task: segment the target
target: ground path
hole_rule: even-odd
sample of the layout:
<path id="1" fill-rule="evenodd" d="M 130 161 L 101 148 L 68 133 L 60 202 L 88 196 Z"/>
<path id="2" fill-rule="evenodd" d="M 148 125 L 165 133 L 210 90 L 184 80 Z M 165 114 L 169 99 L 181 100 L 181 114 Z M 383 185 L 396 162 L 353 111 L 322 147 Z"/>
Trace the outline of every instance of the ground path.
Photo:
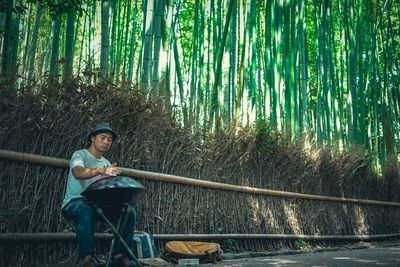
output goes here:
<path id="1" fill-rule="evenodd" d="M 232 254 L 228 253 L 224 255 L 224 260 L 218 264 L 201 264 L 196 266 L 207 267 L 215 266 L 222 267 L 228 266 L 241 267 L 247 266 L 252 267 L 276 266 L 274 267 L 362 267 L 369 266 L 400 267 L 400 239 L 394 241 L 365 243 L 361 243 L 350 246 L 343 246 L 331 248 L 325 248 L 305 250 L 287 251 L 268 253 L 263 253 L 270 256 L 252 257 L 254 254 L 243 253 L 239 254 Z M 78 265 L 65 264 L 57 264 L 42 266 L 45 267 L 78 267 Z M 168 265 L 171 266 L 179 266 L 177 265 Z M 257 254 L 262 256 L 262 253 Z"/>
<path id="2" fill-rule="evenodd" d="M 253 258 L 247 258 L 231 260 L 226 260 L 221 266 L 250 266 L 259 267 L 263 266 L 296 267 L 320 267 L 324 266 L 331 267 L 338 267 L 347 266 L 356 267 L 373 266 L 400 267 L 400 241 L 394 241 L 392 242 L 374 243 L 357 246 L 333 248 L 326 251 L 312 251 L 298 254 L 281 255 Z"/>

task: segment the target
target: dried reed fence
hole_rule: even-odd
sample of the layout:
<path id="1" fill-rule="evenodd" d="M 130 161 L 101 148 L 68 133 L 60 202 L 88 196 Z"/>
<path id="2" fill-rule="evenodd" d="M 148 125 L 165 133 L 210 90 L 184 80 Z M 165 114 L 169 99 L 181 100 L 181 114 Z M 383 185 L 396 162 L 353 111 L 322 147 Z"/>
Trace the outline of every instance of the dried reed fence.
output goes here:
<path id="1" fill-rule="evenodd" d="M 39 90 L 35 93 L 22 92 L 12 98 L 0 99 L 0 149 L 11 150 L 68 159 L 74 150 L 85 147 L 86 135 L 97 121 L 109 121 L 121 136 L 106 157 L 122 166 L 225 183 L 302 193 L 399 202 L 400 175 L 396 164 L 388 165 L 382 177 L 378 177 L 370 169 L 368 160 L 359 153 L 353 150 L 338 152 L 331 149 L 305 149 L 304 142 L 293 144 L 264 126 L 217 133 L 212 135 L 204 132 L 189 135 L 175 123 L 168 112 L 163 111 L 160 104 L 147 102 L 138 92 L 109 86 L 87 86 L 75 82 L 55 88 Z M 400 208 L 315 201 L 238 193 L 151 181 L 141 180 L 149 191 L 136 205 L 139 229 L 158 234 L 185 233 L 273 234 L 338 235 L 399 233 Z M 68 224 L 59 213 L 67 176 L 65 170 L 5 161 L 0 161 L 0 233 L 27 232 L 62 232 L 68 229 Z M 0 266 L 34 266 L 40 263 L 53 262 L 70 257 L 74 250 L 71 244 L 13 246 L 0 246 Z M 305 242 L 256 240 L 244 241 L 225 240 L 221 243 L 225 249 L 248 250 L 267 250 L 303 246 Z"/>

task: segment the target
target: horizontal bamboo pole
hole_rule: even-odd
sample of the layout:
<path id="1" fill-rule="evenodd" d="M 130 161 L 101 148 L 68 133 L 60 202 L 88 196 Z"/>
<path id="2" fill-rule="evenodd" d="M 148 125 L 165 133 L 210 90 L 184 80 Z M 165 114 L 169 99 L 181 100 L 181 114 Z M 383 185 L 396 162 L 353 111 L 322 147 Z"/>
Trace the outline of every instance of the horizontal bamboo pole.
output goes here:
<path id="1" fill-rule="evenodd" d="M 225 240 L 229 239 L 240 240 L 295 240 L 324 241 L 368 241 L 395 238 L 399 238 L 400 234 L 390 234 L 368 235 L 299 235 L 277 234 L 154 234 L 154 239 L 157 240 L 167 241 L 174 240 Z M 70 242 L 75 241 L 76 234 L 71 232 L 63 233 L 43 233 L 0 233 L 0 244 L 23 243 L 42 243 L 65 242 Z M 96 233 L 95 236 L 96 240 L 101 241 L 108 241 L 112 238 L 112 234 L 104 233 Z"/>
<path id="2" fill-rule="evenodd" d="M 0 159 L 18 161 L 35 164 L 44 165 L 52 167 L 61 168 L 69 168 L 69 160 L 51 157 L 34 154 L 17 152 L 5 150 L 0 149 Z"/>
<path id="3" fill-rule="evenodd" d="M 180 176 L 158 173 L 127 168 L 120 168 L 122 172 L 122 175 L 138 178 L 187 185 L 205 188 L 238 192 L 245 193 L 265 195 L 282 197 L 295 198 L 314 200 L 338 202 L 372 205 L 395 207 L 400 207 L 400 203 L 396 202 L 391 202 L 372 200 L 337 197 L 307 194 L 281 191 L 236 185 L 228 184 L 184 177 Z M 11 160 L 37 164 L 61 168 L 69 168 L 68 160 L 32 154 L 3 150 L 0 149 L 0 159 L 7 160 Z"/>

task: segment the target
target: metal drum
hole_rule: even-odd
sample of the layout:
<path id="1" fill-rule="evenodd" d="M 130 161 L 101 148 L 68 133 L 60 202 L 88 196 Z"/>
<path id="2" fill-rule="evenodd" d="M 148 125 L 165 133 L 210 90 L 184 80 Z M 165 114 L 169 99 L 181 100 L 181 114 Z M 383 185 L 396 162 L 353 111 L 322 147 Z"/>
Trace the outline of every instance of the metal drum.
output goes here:
<path id="1" fill-rule="evenodd" d="M 144 186 L 140 183 L 134 179 L 126 176 L 117 176 L 113 177 L 106 177 L 96 181 L 89 185 L 86 189 L 82 194 L 83 196 L 87 198 L 91 201 L 99 205 L 106 206 L 118 206 L 130 202 L 137 200 L 138 198 L 145 190 Z"/>

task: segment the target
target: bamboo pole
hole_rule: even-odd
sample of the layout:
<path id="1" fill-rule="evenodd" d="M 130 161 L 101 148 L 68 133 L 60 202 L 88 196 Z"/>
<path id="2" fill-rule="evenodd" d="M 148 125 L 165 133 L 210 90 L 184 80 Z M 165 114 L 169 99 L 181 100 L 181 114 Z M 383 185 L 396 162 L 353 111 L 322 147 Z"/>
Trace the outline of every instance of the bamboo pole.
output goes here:
<path id="1" fill-rule="evenodd" d="M 373 205 L 393 207 L 400 207 L 400 203 L 396 202 L 391 202 L 372 200 L 325 196 L 290 192 L 281 191 L 259 188 L 220 183 L 197 179 L 189 178 L 173 175 L 158 173 L 127 168 L 121 168 L 121 175 L 150 180 L 181 184 L 211 189 L 230 191 L 252 194 L 266 195 L 273 196 L 314 200 L 348 203 L 368 205 Z M 7 160 L 12 160 L 61 168 L 68 168 L 69 165 L 68 160 L 32 154 L 3 150 L 0 149 L 0 159 Z"/>
<path id="2" fill-rule="evenodd" d="M 387 239 L 400 237 L 400 233 L 396 234 L 363 235 L 299 235 L 277 234 L 154 234 L 154 239 L 162 241 L 179 240 L 224 240 L 228 239 L 243 240 L 300 240 L 298 239 L 314 241 L 367 241 Z M 76 234 L 71 232 L 63 233 L 47 233 L 44 232 L 40 233 L 0 233 L 0 244 L 23 243 L 41 243 L 64 242 L 73 242 L 76 238 Z M 112 234 L 106 233 L 96 233 L 95 236 L 96 240 L 101 241 L 108 241 L 112 239 Z"/>
<path id="3" fill-rule="evenodd" d="M 68 168 L 69 166 L 69 161 L 65 159 L 61 159 L 57 158 L 44 156 L 33 154 L 17 152 L 5 150 L 0 149 L 0 159 L 18 161 L 35 164 L 44 165 L 52 167 L 61 168 Z"/>

